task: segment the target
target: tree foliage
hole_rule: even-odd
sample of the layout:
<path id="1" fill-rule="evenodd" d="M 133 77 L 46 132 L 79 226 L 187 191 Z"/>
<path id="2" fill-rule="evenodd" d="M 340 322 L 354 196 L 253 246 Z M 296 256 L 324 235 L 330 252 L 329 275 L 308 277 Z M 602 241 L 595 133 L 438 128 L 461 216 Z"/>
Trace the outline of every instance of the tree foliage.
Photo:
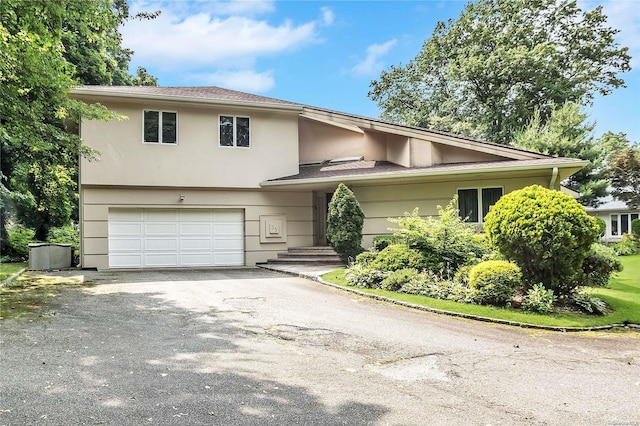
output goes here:
<path id="1" fill-rule="evenodd" d="M 342 261 L 346 263 L 356 257 L 362 250 L 362 230 L 364 222 L 364 215 L 356 198 L 352 191 L 345 185 L 341 183 L 337 188 L 329 204 L 329 208 L 327 224 L 327 237 L 331 245 L 340 257 Z"/>
<path id="2" fill-rule="evenodd" d="M 421 52 L 406 65 L 393 66 L 372 83 L 369 95 L 383 109 L 382 117 L 393 121 L 477 137 L 500 143 L 510 144 L 513 132 L 527 124 L 533 111 L 538 111 L 540 121 L 544 125 L 551 114 L 553 105 L 566 102 L 587 103 L 597 94 L 607 95 L 625 83 L 617 74 L 630 70 L 628 49 L 617 44 L 613 39 L 618 30 L 609 27 L 600 6 L 591 11 L 582 11 L 573 0 L 481 0 L 468 3 L 458 19 L 438 23 L 432 35 L 424 44 Z"/>
<path id="3" fill-rule="evenodd" d="M 608 184 L 605 171 L 605 161 L 613 149 L 617 149 L 627 144 L 624 135 L 608 133 L 597 140 L 593 137 L 594 125 L 586 122 L 587 116 L 580 111 L 579 105 L 568 102 L 560 106 L 552 108 L 550 116 L 547 121 L 543 124 L 539 111 L 535 111 L 533 116 L 526 127 L 522 130 L 514 134 L 513 142 L 515 146 L 553 156 L 572 158 L 577 158 L 590 161 L 585 167 L 564 181 L 563 185 L 581 194 L 578 201 L 584 205 L 595 207 L 600 204 L 600 198 L 606 197 Z"/>
<path id="4" fill-rule="evenodd" d="M 44 240 L 49 228 L 68 224 L 71 218 L 77 215 L 77 166 L 79 156 L 92 157 L 97 154 L 83 145 L 75 130 L 78 118 L 108 119 L 116 116 L 99 105 L 88 105 L 68 97 L 70 90 L 77 84 L 133 84 L 133 77 L 126 72 L 132 51 L 122 48 L 118 26 L 130 18 L 126 0 L 68 0 L 58 1 L 36 0 L 1 0 L 0 5 L 0 129 L 1 161 L 0 190 L 2 210 L 1 227 L 5 226 L 8 211 L 17 220 L 36 231 L 36 238 Z M 3 247 L 7 241 L 3 230 Z M 139 17 L 154 17 L 152 13 Z"/>
<path id="5" fill-rule="evenodd" d="M 539 282 L 559 296 L 567 296 L 580 284 L 578 280 L 582 265 L 599 231 L 597 220 L 586 213 L 585 209 L 571 197 L 558 191 L 550 190 L 538 185 L 533 185 L 505 195 L 495 204 L 485 218 L 484 227 L 490 241 L 508 259 L 513 261 L 520 266 L 525 283 L 531 286 Z"/>
<path id="6" fill-rule="evenodd" d="M 640 209 L 640 147 L 636 146 L 628 146 L 617 153 L 612 155 L 608 163 L 608 176 L 610 180 L 612 189 L 611 194 L 616 198 L 625 202 L 630 209 Z"/>

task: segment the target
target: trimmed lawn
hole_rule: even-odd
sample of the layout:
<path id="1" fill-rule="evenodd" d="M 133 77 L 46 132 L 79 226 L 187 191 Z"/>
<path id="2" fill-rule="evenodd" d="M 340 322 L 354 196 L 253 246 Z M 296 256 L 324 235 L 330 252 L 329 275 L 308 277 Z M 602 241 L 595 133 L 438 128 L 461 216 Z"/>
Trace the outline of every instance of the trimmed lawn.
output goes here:
<path id="1" fill-rule="evenodd" d="M 371 289 L 349 286 L 344 279 L 344 268 L 338 269 L 322 276 L 324 281 L 348 288 L 353 288 L 363 292 L 382 296 L 392 299 L 426 307 L 492 318 L 546 326 L 571 327 L 587 327 L 626 323 L 640 324 L 640 254 L 620 258 L 625 269 L 611 278 L 608 288 L 598 288 L 590 289 L 590 293 L 599 297 L 606 301 L 613 310 L 609 315 L 601 316 L 572 313 L 555 313 L 547 315 L 528 313 L 518 309 L 508 308 L 500 308 L 487 306 L 468 304 L 376 289 Z"/>
<path id="2" fill-rule="evenodd" d="M 8 278 L 22 269 L 27 267 L 27 262 L 21 262 L 19 263 L 0 263 L 0 282 L 2 282 Z"/>

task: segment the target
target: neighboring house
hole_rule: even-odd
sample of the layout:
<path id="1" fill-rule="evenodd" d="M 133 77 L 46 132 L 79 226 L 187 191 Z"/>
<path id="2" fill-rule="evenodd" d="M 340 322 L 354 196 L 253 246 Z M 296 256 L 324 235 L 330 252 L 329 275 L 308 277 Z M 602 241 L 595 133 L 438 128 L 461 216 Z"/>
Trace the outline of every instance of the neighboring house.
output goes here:
<path id="1" fill-rule="evenodd" d="M 603 199 L 603 204 L 596 208 L 586 208 L 588 214 L 603 219 L 606 224 L 606 230 L 603 239 L 606 241 L 619 241 L 623 234 L 631 233 L 631 221 L 640 217 L 640 210 L 632 210 L 628 208 L 625 202 L 613 199 L 610 195 Z"/>
<path id="2" fill-rule="evenodd" d="M 89 103 L 98 102 L 129 118 L 121 121 L 82 121 L 79 132 L 85 144 L 101 153 L 100 161 L 81 160 L 79 187 L 80 196 L 81 266 L 88 268 L 145 268 L 255 265 L 291 247 L 326 245 L 326 211 L 332 193 L 341 181 L 353 190 L 365 214 L 363 246 L 370 246 L 373 236 L 389 232 L 388 217 L 397 217 L 418 207 L 422 215 L 437 215 L 437 205 L 446 205 L 457 194 L 462 215 L 479 224 L 491 205 L 504 194 L 534 183 L 560 190 L 560 182 L 587 164 L 577 159 L 556 158 L 509 147 L 472 140 L 440 132 L 407 126 L 214 87 L 111 87 L 87 86 L 74 89 L 71 96 Z"/>

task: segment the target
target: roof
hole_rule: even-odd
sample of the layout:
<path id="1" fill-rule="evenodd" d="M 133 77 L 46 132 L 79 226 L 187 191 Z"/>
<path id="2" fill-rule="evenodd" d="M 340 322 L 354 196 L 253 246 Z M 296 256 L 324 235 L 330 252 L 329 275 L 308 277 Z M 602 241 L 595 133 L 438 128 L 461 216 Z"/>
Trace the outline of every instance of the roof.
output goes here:
<path id="1" fill-rule="evenodd" d="M 271 186 L 305 184 L 309 183 L 333 181 L 347 181 L 392 178 L 404 178 L 451 175 L 455 174 L 462 175 L 482 172 L 545 169 L 556 167 L 563 168 L 582 168 L 586 162 L 581 160 L 566 158 L 543 158 L 539 159 L 494 161 L 487 162 L 444 164 L 427 167 L 406 167 L 386 161 L 359 160 L 340 163 L 333 163 L 329 162 L 317 165 L 304 165 L 300 167 L 298 174 L 270 180 L 263 182 L 261 186 Z"/>
<path id="2" fill-rule="evenodd" d="M 302 104 L 287 101 L 243 92 L 226 89 L 214 86 L 198 87 L 170 87 L 148 86 L 108 86 L 87 85 L 74 88 L 71 93 L 75 95 L 98 95 L 115 97 L 144 98 L 155 98 L 165 100 L 187 101 L 188 100 L 198 100 L 202 102 L 223 102 L 250 105 L 288 106 L 298 109 L 302 109 Z"/>
<path id="3" fill-rule="evenodd" d="M 606 211 L 628 211 L 633 210 L 628 207 L 624 201 L 616 200 L 610 194 L 602 199 L 602 204 L 595 208 L 591 207 L 587 207 L 586 210 L 591 212 Z"/>

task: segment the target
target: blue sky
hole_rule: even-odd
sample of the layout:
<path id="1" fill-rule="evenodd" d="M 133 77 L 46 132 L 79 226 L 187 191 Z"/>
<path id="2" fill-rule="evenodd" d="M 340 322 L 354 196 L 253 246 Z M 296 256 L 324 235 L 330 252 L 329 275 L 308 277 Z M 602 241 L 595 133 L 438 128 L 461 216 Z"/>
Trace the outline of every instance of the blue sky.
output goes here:
<path id="1" fill-rule="evenodd" d="M 367 95 L 371 81 L 378 78 L 381 71 L 393 65 L 405 64 L 418 54 L 425 40 L 429 38 L 437 22 L 458 17 L 466 2 L 462 1 L 276 1 L 261 0 L 221 1 L 133 1 L 129 2 L 132 12 L 162 10 L 161 16 L 153 21 L 130 21 L 123 28 L 123 45 L 136 51 L 130 64 L 132 72 L 141 65 L 158 78 L 160 86 L 200 86 L 213 85 L 376 118 L 380 111 Z M 631 141 L 640 141 L 640 0 L 580 0 L 579 5 L 586 10 L 602 4 L 609 19 L 608 24 L 620 30 L 617 41 L 631 50 L 633 70 L 623 75 L 628 87 L 618 90 L 609 96 L 596 98 L 593 106 L 586 109 L 590 120 L 596 123 L 596 136 L 608 131 L 626 133 Z"/>

